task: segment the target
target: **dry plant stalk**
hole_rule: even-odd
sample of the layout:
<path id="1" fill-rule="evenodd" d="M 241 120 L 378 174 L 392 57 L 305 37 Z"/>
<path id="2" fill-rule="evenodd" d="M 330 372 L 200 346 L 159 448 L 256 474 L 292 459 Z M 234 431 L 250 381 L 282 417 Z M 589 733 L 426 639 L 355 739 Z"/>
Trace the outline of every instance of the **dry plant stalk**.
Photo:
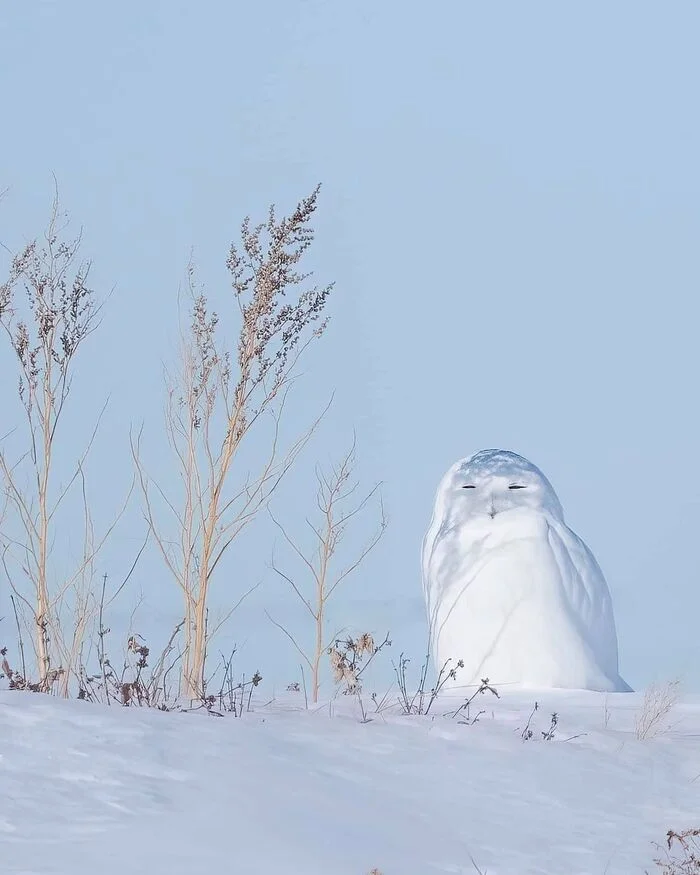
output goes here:
<path id="1" fill-rule="evenodd" d="M 645 692 L 644 698 L 641 709 L 635 719 L 635 735 L 639 741 L 656 737 L 666 730 L 666 719 L 678 700 L 680 692 L 680 680 L 675 680 L 661 684 L 652 684 Z"/>
<path id="2" fill-rule="evenodd" d="M 343 692 L 347 695 L 353 694 L 361 688 L 360 674 L 364 660 L 365 655 L 373 656 L 378 649 L 371 634 L 363 633 L 356 639 L 349 638 L 336 640 L 328 649 L 331 667 L 335 683 L 344 687 Z"/>
<path id="3" fill-rule="evenodd" d="M 280 428 L 296 363 L 309 344 L 323 333 L 327 323 L 322 317 L 332 286 L 319 287 L 307 284 L 311 274 L 300 272 L 299 265 L 315 238 L 310 223 L 317 206 L 318 187 L 287 217 L 278 218 L 272 206 L 266 222 L 252 227 L 248 218 L 242 224 L 240 245 L 232 244 L 227 264 L 241 318 L 236 355 L 230 355 L 217 333 L 218 316 L 210 310 L 206 296 L 195 287 L 193 270 L 188 271 L 193 302 L 191 322 L 182 341 L 179 375 L 169 380 L 165 427 L 184 487 L 180 498 L 169 497 L 147 474 L 140 455 L 140 437 L 132 438 L 132 449 L 145 506 L 147 520 L 166 567 L 182 592 L 185 616 L 182 667 L 185 696 L 195 701 L 205 696 L 205 663 L 208 642 L 250 591 L 243 592 L 225 618 L 211 629 L 206 621 L 212 577 L 229 547 L 263 508 L 305 445 L 315 425 L 285 450 L 280 449 Z M 265 422 L 271 423 L 271 432 L 258 473 L 245 472 L 241 452 L 247 447 L 259 450 L 250 440 L 253 434 L 263 436 Z M 174 521 L 176 537 L 169 535 L 155 498 Z"/>
<path id="4" fill-rule="evenodd" d="M 361 711 L 361 722 L 365 723 L 370 722 L 364 703 L 362 694 L 363 686 L 362 676 L 380 652 L 386 647 L 391 645 L 388 634 L 380 644 L 376 644 L 371 634 L 364 633 L 354 639 L 349 636 L 344 639 L 336 639 L 328 649 L 333 677 L 336 684 L 342 687 L 343 695 L 355 695 Z M 377 706 L 376 697 L 373 693 L 372 700 Z"/>
<path id="5" fill-rule="evenodd" d="M 83 343 L 98 325 L 100 309 L 88 280 L 90 263 L 77 261 L 81 238 L 67 239 L 64 234 L 67 224 L 56 197 L 43 244 L 33 240 L 12 260 L 8 279 L 0 286 L 0 321 L 19 365 L 18 393 L 28 424 L 29 449 L 17 462 L 10 461 L 6 452 L 0 450 L 0 468 L 6 501 L 17 526 L 4 525 L 0 537 L 3 569 L 20 606 L 23 622 L 30 627 L 36 661 L 37 689 L 46 692 L 59 680 L 61 693 L 67 696 L 70 677 L 74 676 L 88 626 L 95 615 L 96 605 L 92 590 L 94 560 L 116 524 L 115 519 L 100 539 L 95 538 L 85 487 L 84 465 L 97 431 L 97 426 L 66 484 L 54 492 L 54 453 L 64 411 L 71 391 L 76 357 Z M 50 580 L 51 545 L 61 537 L 56 515 L 74 485 L 80 484 L 84 523 L 82 555 L 74 571 L 61 581 Z M 24 576 L 25 586 L 19 585 L 12 567 Z"/>
<path id="6" fill-rule="evenodd" d="M 304 551 L 290 535 L 284 526 L 272 517 L 286 542 L 305 569 L 305 583 L 300 583 L 292 574 L 279 569 L 273 558 L 272 567 L 276 574 L 289 585 L 305 607 L 313 621 L 314 633 L 313 648 L 303 649 L 288 629 L 270 618 L 275 625 L 290 639 L 311 672 L 311 696 L 314 703 L 318 701 L 320 685 L 320 669 L 322 656 L 329 648 L 326 638 L 325 624 L 328 601 L 337 589 L 361 564 L 379 542 L 388 526 L 378 484 L 361 498 L 357 498 L 359 485 L 354 475 L 356 463 L 355 440 L 344 458 L 327 473 L 317 467 L 317 504 L 320 520 L 313 523 L 308 517 L 306 522 L 312 534 L 314 548 Z M 348 525 L 366 508 L 376 494 L 379 500 L 379 522 L 374 532 L 356 556 L 345 567 L 336 569 L 336 554 L 346 534 Z"/>
<path id="7" fill-rule="evenodd" d="M 415 692 L 410 693 L 407 669 L 411 659 L 400 653 L 398 664 L 393 664 L 399 692 L 397 700 L 403 714 L 408 715 L 427 715 L 438 698 L 447 682 L 456 678 L 458 670 L 463 668 L 465 663 L 460 659 L 455 662 L 448 658 L 439 669 L 435 683 L 432 688 L 428 688 L 428 674 L 430 662 L 430 656 L 426 655 L 420 671 L 419 681 Z"/>
<path id="8" fill-rule="evenodd" d="M 678 832 L 671 830 L 667 831 L 666 844 L 664 850 L 664 858 L 659 858 L 655 860 L 656 865 L 662 870 L 663 875 L 700 875 L 700 829 L 695 828 Z"/>

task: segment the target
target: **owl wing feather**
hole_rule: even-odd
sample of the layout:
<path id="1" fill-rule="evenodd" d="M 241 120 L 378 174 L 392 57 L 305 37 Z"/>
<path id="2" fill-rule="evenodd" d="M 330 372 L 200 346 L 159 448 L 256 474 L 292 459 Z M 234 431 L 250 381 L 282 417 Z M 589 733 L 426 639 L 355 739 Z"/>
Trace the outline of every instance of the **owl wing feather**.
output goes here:
<path id="1" fill-rule="evenodd" d="M 560 521 L 551 521 L 549 527 L 549 543 L 560 571 L 563 589 L 569 601 L 573 616 L 577 617 L 584 628 L 586 640 L 596 641 L 596 651 L 604 655 L 606 666 L 613 668 L 617 672 L 618 661 L 617 638 L 610 592 L 603 573 L 589 548 L 573 531 Z"/>

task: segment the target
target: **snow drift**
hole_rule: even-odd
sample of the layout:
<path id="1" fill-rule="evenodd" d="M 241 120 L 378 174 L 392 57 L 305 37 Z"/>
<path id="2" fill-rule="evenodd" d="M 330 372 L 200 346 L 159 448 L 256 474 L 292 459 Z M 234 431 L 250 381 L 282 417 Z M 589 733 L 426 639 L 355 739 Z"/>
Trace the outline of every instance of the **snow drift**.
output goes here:
<path id="1" fill-rule="evenodd" d="M 655 871 L 653 841 L 662 839 L 668 829 L 697 825 L 700 711 L 698 698 L 679 705 L 672 721 L 682 728 L 662 739 L 639 742 L 634 738 L 634 719 L 641 695 L 608 695 L 609 728 L 602 726 L 603 694 L 551 690 L 539 698 L 541 709 L 533 718 L 534 738 L 526 745 L 520 736 L 533 704 L 529 691 L 504 690 L 475 725 L 467 726 L 446 716 L 404 717 L 388 711 L 363 724 L 356 697 L 340 697 L 320 711 L 304 710 L 303 694 L 283 694 L 282 700 L 237 719 L 166 713 L 148 709 L 103 707 L 41 695 L 0 691 L 0 874 L 5 875 L 303 875 L 365 875 L 375 868 L 386 875 L 476 875 L 475 864 L 490 875 L 628 875 Z M 542 741 L 551 710 L 561 715 L 554 740 Z"/>

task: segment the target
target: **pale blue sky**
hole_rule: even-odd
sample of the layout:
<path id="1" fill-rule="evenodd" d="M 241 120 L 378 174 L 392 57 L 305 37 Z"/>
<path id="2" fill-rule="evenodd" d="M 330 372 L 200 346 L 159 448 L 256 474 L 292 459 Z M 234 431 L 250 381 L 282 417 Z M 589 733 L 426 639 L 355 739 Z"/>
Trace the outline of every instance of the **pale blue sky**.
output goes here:
<path id="1" fill-rule="evenodd" d="M 129 476 L 128 427 L 145 420 L 148 433 L 158 437 L 163 362 L 172 357 L 177 291 L 191 248 L 220 310 L 226 309 L 224 257 L 244 213 L 262 213 L 271 200 L 286 209 L 319 180 L 324 182 L 314 263 L 321 280 L 336 279 L 331 330 L 308 364 L 298 397 L 299 420 L 312 414 L 334 388 L 337 401 L 309 458 L 326 458 L 344 446 L 356 427 L 365 482 L 383 479 L 391 530 L 358 584 L 357 594 L 396 602 L 382 614 L 398 633 L 420 597 L 419 552 L 437 481 L 450 462 L 485 446 L 513 449 L 539 465 L 555 485 L 569 521 L 594 550 L 608 578 L 616 608 L 624 676 L 634 685 L 679 674 L 700 688 L 700 590 L 696 547 L 700 523 L 697 391 L 699 124 L 697 111 L 699 6 L 694 2 L 353 3 L 306 0 L 245 3 L 120 2 L 5 2 L 0 10 L 0 186 L 11 189 L 0 206 L 0 241 L 14 248 L 44 225 L 55 173 L 64 205 L 81 225 L 100 289 L 116 288 L 75 390 L 81 406 L 67 426 L 70 439 L 80 446 L 106 394 L 112 399 L 93 463 L 92 487 L 107 513 Z M 261 528 L 245 547 L 246 574 L 264 576 L 270 536 Z M 14 374 L 2 358 L 2 425 L 14 425 Z M 285 500 L 287 519 L 311 497 L 309 478 L 300 472 Z M 148 560 L 140 582 L 155 599 L 166 589 L 158 563 Z M 135 511 L 120 543 L 135 543 L 140 525 Z M 280 595 L 268 580 L 269 598 Z"/>

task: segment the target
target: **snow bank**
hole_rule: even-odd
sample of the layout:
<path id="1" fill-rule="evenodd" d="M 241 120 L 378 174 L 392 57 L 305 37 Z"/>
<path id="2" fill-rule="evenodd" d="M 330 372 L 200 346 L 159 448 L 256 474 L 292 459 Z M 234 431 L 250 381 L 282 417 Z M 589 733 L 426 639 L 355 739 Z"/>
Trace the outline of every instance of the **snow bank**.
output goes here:
<path id="1" fill-rule="evenodd" d="M 520 693 L 481 702 L 488 710 L 473 727 L 437 715 L 436 720 L 385 715 L 362 725 L 353 699 L 343 698 L 315 713 L 270 706 L 240 719 L 107 708 L 31 694 L 0 692 L 0 871 L 5 875 L 87 875 L 234 873 L 249 875 L 366 875 L 375 866 L 385 875 L 472 874 L 471 858 L 490 875 L 571 875 L 599 873 L 626 875 L 652 868 L 653 840 L 662 840 L 667 828 L 697 825 L 700 763 L 700 704 L 686 704 L 674 714 L 674 734 L 644 744 L 633 737 L 633 715 L 642 697 L 559 692 L 545 695 L 532 723 L 534 738 L 525 744 L 520 735 L 533 701 Z M 555 739 L 543 742 L 539 733 L 549 726 L 551 710 L 561 715 Z"/>

